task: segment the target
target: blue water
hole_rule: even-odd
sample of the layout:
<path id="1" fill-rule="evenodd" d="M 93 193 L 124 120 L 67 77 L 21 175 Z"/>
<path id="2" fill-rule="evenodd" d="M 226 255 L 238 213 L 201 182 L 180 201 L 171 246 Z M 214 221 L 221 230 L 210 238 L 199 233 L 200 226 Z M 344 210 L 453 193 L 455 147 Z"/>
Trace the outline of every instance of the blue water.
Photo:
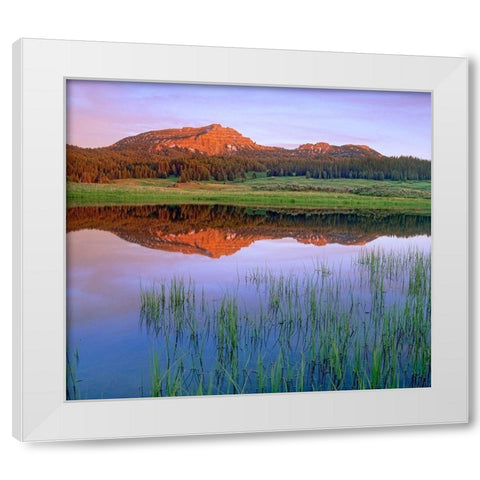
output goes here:
<path id="1" fill-rule="evenodd" d="M 224 293 L 238 286 L 247 273 L 259 268 L 275 272 L 292 273 L 306 271 L 319 264 L 327 264 L 331 270 L 340 269 L 346 278 L 353 275 L 352 259 L 360 250 L 380 248 L 397 252 L 413 247 L 430 252 L 430 236 L 418 235 L 407 238 L 382 236 L 364 245 L 350 245 L 330 244 L 318 246 L 300 242 L 293 238 L 257 240 L 232 254 L 213 258 L 207 255 L 186 253 L 149 248 L 122 239 L 112 233 L 94 229 L 85 229 L 67 233 L 67 348 L 69 353 L 78 352 L 78 362 L 75 372 L 80 399 L 149 397 L 152 365 L 152 349 L 159 348 L 159 339 L 139 323 L 140 311 L 140 287 L 167 282 L 174 277 L 190 278 L 204 293 L 207 303 L 218 301 Z"/>

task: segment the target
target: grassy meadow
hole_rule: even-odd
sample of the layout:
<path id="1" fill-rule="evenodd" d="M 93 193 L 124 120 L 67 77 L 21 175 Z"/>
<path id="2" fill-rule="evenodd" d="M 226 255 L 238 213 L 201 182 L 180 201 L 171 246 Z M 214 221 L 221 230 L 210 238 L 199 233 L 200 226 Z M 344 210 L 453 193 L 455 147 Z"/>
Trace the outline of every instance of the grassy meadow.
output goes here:
<path id="1" fill-rule="evenodd" d="M 317 179 L 302 177 L 267 177 L 261 174 L 255 179 L 249 174 L 246 181 L 221 182 L 211 181 L 178 183 L 176 176 L 165 179 L 139 179 L 117 180 L 107 184 L 67 183 L 67 206 L 107 205 L 166 204 L 207 204 L 287 208 L 361 210 L 394 210 L 406 213 L 430 214 L 430 181 L 382 181 L 353 179 Z"/>

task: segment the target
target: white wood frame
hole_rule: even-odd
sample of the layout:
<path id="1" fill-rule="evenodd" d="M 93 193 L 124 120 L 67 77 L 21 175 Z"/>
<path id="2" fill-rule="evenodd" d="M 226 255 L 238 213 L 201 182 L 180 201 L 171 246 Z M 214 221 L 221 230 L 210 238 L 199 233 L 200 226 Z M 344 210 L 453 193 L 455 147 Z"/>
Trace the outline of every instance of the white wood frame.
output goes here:
<path id="1" fill-rule="evenodd" d="M 15 43 L 13 49 L 14 202 L 13 395 L 13 434 L 22 441 L 41 441 L 290 430 L 420 424 L 457 423 L 468 421 L 468 366 L 467 201 L 468 158 L 467 119 L 467 61 L 463 58 L 454 58 L 184 46 L 22 39 Z M 387 90 L 432 91 L 432 151 L 432 388 L 196 397 L 65 402 L 65 178 L 64 85 L 67 78 L 99 79 Z"/>

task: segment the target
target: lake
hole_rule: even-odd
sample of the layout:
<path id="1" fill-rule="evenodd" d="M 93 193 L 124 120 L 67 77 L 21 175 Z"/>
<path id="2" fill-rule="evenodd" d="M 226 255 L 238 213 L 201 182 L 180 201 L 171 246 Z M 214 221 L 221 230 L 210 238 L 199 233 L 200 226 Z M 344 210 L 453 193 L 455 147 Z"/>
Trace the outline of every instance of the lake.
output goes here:
<path id="1" fill-rule="evenodd" d="M 133 398 L 155 396 L 286 392 L 381 388 L 430 387 L 430 216 L 302 210 L 272 210 L 219 206 L 186 205 L 158 206 L 76 207 L 67 209 L 67 399 Z"/>

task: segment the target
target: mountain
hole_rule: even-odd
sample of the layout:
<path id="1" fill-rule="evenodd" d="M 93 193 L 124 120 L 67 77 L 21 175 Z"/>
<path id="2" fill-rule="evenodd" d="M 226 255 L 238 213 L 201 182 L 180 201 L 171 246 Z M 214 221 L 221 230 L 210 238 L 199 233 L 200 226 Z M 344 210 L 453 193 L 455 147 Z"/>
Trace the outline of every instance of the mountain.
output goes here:
<path id="1" fill-rule="evenodd" d="M 335 157 L 358 158 L 381 158 L 384 156 L 366 145 L 356 145 L 348 144 L 340 146 L 333 145 L 323 142 L 313 144 L 309 143 L 301 145 L 296 149 L 299 153 L 314 155 L 327 155 Z"/>
<path id="2" fill-rule="evenodd" d="M 247 179 L 249 172 L 263 173 L 269 176 L 303 176 L 308 174 L 313 178 L 340 178 L 386 180 L 429 180 L 431 176 L 431 162 L 408 156 L 387 157 L 365 145 L 332 145 L 324 142 L 303 144 L 293 149 L 261 145 L 232 128 L 215 123 L 201 127 L 188 127 L 150 131 L 127 137 L 109 146 L 93 148 L 85 148 L 72 145 L 66 145 L 66 172 L 68 181 L 86 183 L 108 183 L 113 180 L 136 178 L 158 178 L 177 177 L 180 183 L 193 182 L 213 179 L 221 182 Z"/>
<path id="3" fill-rule="evenodd" d="M 160 152 L 169 149 L 178 149 L 192 153 L 200 153 L 208 156 L 219 155 L 233 155 L 248 152 L 253 153 L 257 152 L 290 153 L 294 155 L 309 156 L 327 155 L 335 157 L 356 158 L 382 158 L 383 155 L 367 146 L 350 144 L 338 146 L 322 142 L 313 144 L 309 143 L 301 145 L 297 149 L 288 150 L 283 148 L 259 145 L 249 138 L 244 136 L 233 128 L 223 126 L 219 124 L 213 124 L 201 127 L 186 127 L 175 129 L 155 130 L 124 138 L 108 148 L 116 150 L 140 150 L 144 152 Z"/>
<path id="4" fill-rule="evenodd" d="M 231 154 L 236 152 L 272 150 L 272 147 L 266 147 L 258 145 L 249 138 L 244 136 L 240 133 L 232 128 L 224 127 L 219 124 L 212 124 L 204 127 L 185 127 L 177 129 L 169 129 L 145 132 L 140 134 L 122 139 L 110 147 L 116 150 L 128 149 L 141 150 L 148 152 L 156 152 L 171 148 L 181 149 L 193 153 L 200 153 L 208 156 L 217 155 Z"/>

